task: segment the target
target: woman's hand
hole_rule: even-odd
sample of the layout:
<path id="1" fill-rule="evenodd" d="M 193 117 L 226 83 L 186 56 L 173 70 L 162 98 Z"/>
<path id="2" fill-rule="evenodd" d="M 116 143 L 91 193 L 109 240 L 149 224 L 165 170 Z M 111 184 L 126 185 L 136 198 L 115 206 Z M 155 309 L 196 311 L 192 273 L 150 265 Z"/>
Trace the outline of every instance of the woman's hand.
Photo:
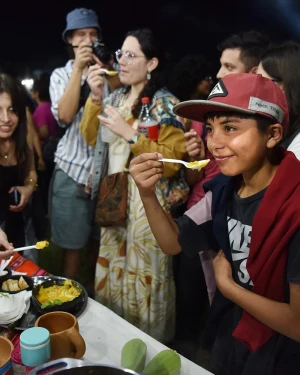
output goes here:
<path id="1" fill-rule="evenodd" d="M 26 186 L 22 186 L 12 187 L 9 191 L 9 193 L 11 193 L 16 189 L 20 194 L 21 195 L 19 204 L 17 205 L 10 205 L 9 207 L 10 211 L 15 212 L 20 212 L 24 209 L 28 202 L 32 194 L 33 194 L 34 188 L 32 185 L 24 185 Z"/>
<path id="2" fill-rule="evenodd" d="M 40 171 L 44 171 L 46 170 L 46 166 L 44 161 L 42 157 L 39 157 L 38 160 L 37 165 L 37 169 Z"/>
<path id="3" fill-rule="evenodd" d="M 102 93 L 103 89 L 104 81 L 103 75 L 106 74 L 101 70 L 100 70 L 102 65 L 98 64 L 96 64 L 89 67 L 88 76 L 87 81 L 90 87 L 91 91 L 91 97 L 92 101 L 101 102 L 102 100 Z"/>
<path id="4" fill-rule="evenodd" d="M 13 249 L 14 249 L 12 245 L 8 242 L 6 234 L 0 228 L 0 248 L 4 248 L 4 252 L 3 250 L 0 250 L 0 259 L 7 259 L 14 255 Z"/>
<path id="5" fill-rule="evenodd" d="M 108 128 L 115 134 L 123 138 L 127 141 L 128 141 L 138 132 L 132 128 L 123 118 L 116 108 L 108 104 L 105 108 L 105 112 L 108 117 L 102 116 L 97 116 L 100 120 L 102 125 L 106 126 Z"/>
<path id="6" fill-rule="evenodd" d="M 145 153 L 136 157 L 132 160 L 130 164 L 129 171 L 137 186 L 139 190 L 141 198 L 155 195 L 155 186 L 158 181 L 162 178 L 164 170 L 163 163 L 159 161 L 157 161 L 163 157 L 160 153 Z"/>
<path id="7" fill-rule="evenodd" d="M 201 138 L 194 129 L 190 131 L 185 133 L 184 135 L 186 142 L 186 149 L 191 161 L 201 160 L 205 158 L 205 147 L 203 142 Z"/>
<path id="8" fill-rule="evenodd" d="M 225 256 L 222 250 L 220 250 L 216 256 L 213 261 L 213 265 L 215 274 L 216 283 L 218 288 L 225 297 L 228 290 L 231 286 L 235 284 L 235 283 L 232 276 L 232 268 L 230 263 Z"/>

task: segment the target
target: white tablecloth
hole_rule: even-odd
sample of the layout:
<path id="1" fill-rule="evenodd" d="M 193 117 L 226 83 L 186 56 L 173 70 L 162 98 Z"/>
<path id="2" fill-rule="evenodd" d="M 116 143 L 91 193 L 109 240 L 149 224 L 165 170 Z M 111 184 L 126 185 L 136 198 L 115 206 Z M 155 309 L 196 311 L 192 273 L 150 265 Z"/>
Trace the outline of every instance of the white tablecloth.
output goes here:
<path id="1" fill-rule="evenodd" d="M 89 299 L 87 308 L 83 314 L 78 319 L 80 332 L 86 343 L 86 355 L 82 358 L 91 362 L 120 366 L 121 352 L 123 345 L 129 340 L 135 338 L 140 338 L 147 344 L 147 356 L 146 363 L 162 350 L 167 349 L 167 347 L 124 320 L 110 310 L 94 300 Z M 181 357 L 182 366 L 181 375 L 209 375 L 211 373 L 182 356 Z"/>

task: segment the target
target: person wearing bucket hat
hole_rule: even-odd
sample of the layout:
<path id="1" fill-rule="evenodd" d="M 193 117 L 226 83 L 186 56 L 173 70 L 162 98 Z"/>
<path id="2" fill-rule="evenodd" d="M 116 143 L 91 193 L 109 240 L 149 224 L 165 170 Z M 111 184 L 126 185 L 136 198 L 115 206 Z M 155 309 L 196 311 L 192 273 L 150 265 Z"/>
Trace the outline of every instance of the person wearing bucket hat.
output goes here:
<path id="1" fill-rule="evenodd" d="M 100 26 L 98 21 L 98 17 L 94 10 L 83 8 L 77 8 L 72 11 L 68 13 L 66 18 L 67 24 L 65 29 L 62 34 L 62 38 L 64 42 L 69 43 L 68 38 L 70 32 L 78 29 L 93 28 L 97 29 L 97 36 L 100 37 L 101 35 L 101 31 Z"/>
<path id="2" fill-rule="evenodd" d="M 271 80 L 258 75 L 245 73 L 228 75 L 218 82 L 211 92 L 207 100 L 192 100 L 180 103 L 173 108 L 177 115 L 205 122 L 208 134 L 208 147 L 222 172 L 205 185 L 206 196 L 174 222 L 162 209 L 155 195 L 155 184 L 163 173 L 162 155 L 158 153 L 143 154 L 133 159 L 130 165 L 130 172 L 137 186 L 153 233 L 164 253 L 174 255 L 182 251 L 189 256 L 197 256 L 199 251 L 214 250 L 217 254 L 214 260 L 214 269 L 218 289 L 213 300 L 207 325 L 202 338 L 202 345 L 211 352 L 215 374 L 272 375 L 297 374 L 300 364 L 300 281 L 300 252 L 299 248 L 300 234 L 300 164 L 293 153 L 283 149 L 279 144 L 288 127 L 288 108 L 286 99 L 280 88 Z"/>
<path id="3" fill-rule="evenodd" d="M 79 125 L 82 119 L 85 102 L 89 95 L 90 91 L 87 81 L 89 65 L 95 62 L 100 67 L 111 69 L 110 63 L 105 65 L 93 53 L 93 43 L 101 37 L 101 30 L 95 10 L 83 8 L 76 8 L 67 14 L 66 20 L 67 24 L 62 34 L 62 38 L 72 52 L 73 56 L 65 66 L 54 70 L 50 79 L 51 110 L 60 127 L 64 129 L 64 134 L 59 141 L 55 153 L 55 168 L 50 186 L 50 206 L 51 240 L 64 249 L 64 276 L 74 279 L 78 273 L 80 261 L 80 249 L 86 245 L 89 239 L 94 238 L 88 248 L 90 252 L 88 256 L 92 276 L 94 271 L 99 245 L 99 231 L 93 224 L 93 218 L 95 206 L 95 200 L 91 200 L 84 190 L 92 164 L 94 153 L 94 148 L 88 145 L 83 138 L 79 129 Z M 120 84 L 118 76 L 110 78 L 101 76 L 104 82 L 103 99 Z"/>

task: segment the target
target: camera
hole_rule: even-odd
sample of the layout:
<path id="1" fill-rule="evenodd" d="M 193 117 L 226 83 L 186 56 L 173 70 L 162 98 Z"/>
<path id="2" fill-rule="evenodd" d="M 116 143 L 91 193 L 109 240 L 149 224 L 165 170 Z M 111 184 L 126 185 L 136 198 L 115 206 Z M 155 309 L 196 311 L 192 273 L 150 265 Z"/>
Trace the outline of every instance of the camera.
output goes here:
<path id="1" fill-rule="evenodd" d="M 112 53 L 107 49 L 103 41 L 99 40 L 95 40 L 92 46 L 93 52 L 96 56 L 103 64 L 107 64 L 111 61 L 112 57 Z"/>

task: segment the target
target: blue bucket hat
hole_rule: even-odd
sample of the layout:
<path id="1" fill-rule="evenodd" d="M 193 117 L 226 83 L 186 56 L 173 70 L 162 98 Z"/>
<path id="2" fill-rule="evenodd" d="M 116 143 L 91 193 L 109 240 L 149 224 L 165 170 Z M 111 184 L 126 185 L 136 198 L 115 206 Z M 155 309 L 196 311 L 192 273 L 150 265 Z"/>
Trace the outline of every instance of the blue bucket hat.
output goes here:
<path id="1" fill-rule="evenodd" d="M 67 24 L 66 28 L 62 34 L 63 41 L 67 43 L 66 34 L 68 31 L 85 28 L 97 28 L 99 32 L 99 38 L 100 36 L 101 30 L 99 25 L 98 18 L 94 10 L 83 8 L 76 8 L 67 14 L 66 18 Z"/>

